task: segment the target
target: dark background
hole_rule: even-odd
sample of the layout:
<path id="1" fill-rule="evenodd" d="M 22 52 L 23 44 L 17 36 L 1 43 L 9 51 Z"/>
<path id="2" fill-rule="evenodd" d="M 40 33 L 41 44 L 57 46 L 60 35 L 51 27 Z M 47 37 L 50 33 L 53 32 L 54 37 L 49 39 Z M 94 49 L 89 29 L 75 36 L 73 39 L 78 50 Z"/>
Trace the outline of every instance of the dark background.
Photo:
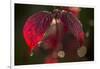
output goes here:
<path id="1" fill-rule="evenodd" d="M 43 10 L 47 11 L 51 11 L 56 7 L 52 6 L 49 6 L 37 5 L 21 4 L 15 4 L 15 11 L 14 9 L 15 13 L 15 33 L 14 31 L 15 35 L 15 65 L 19 65 L 34 64 L 39 64 L 43 63 L 43 58 L 44 58 L 46 53 L 43 51 L 41 52 L 40 57 L 35 56 L 35 55 L 31 57 L 29 56 L 28 47 L 23 37 L 22 32 L 23 27 L 25 22 L 28 17 L 35 13 L 39 11 L 45 11 Z M 83 25 L 84 32 L 86 33 L 87 31 L 89 34 L 89 36 L 87 37 L 85 37 L 85 45 L 87 46 L 88 50 L 88 51 L 86 55 L 87 60 L 94 60 L 94 9 L 92 8 L 81 8 L 81 12 L 80 13 L 79 18 Z"/>

